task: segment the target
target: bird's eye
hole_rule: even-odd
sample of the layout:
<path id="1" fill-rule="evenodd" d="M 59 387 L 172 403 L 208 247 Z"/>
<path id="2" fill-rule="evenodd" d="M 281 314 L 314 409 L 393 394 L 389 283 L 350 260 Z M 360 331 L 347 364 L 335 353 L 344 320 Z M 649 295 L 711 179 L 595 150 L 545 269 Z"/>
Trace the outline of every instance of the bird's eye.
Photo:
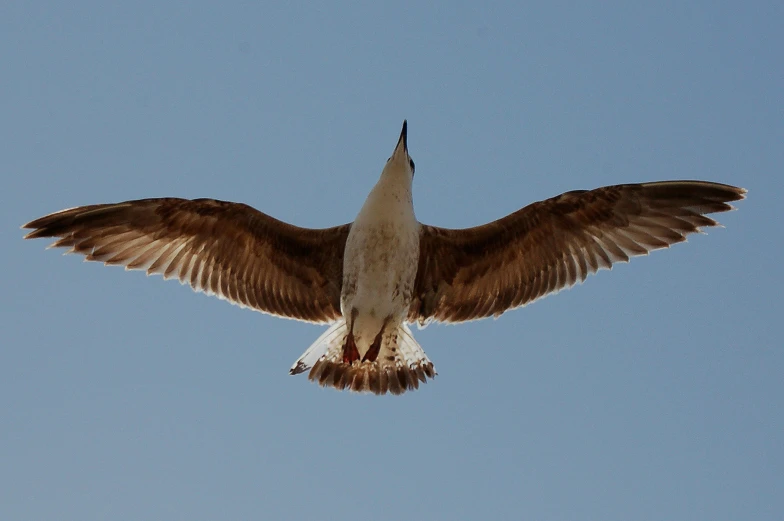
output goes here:
<path id="1" fill-rule="evenodd" d="M 413 175 L 415 171 L 415 164 L 413 160 L 409 158 L 409 162 L 411 170 Z"/>

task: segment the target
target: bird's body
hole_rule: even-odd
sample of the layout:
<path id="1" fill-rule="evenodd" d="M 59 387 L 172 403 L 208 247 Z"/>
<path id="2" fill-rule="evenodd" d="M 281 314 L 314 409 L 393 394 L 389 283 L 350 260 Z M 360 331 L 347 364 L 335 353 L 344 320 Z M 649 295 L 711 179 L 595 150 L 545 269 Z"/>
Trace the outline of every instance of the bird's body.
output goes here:
<path id="1" fill-rule="evenodd" d="M 333 384 L 344 379 L 346 386 L 358 389 L 380 390 L 385 385 L 381 378 L 398 380 L 402 389 L 416 384 L 416 372 L 420 365 L 427 365 L 427 372 L 433 372 L 432 365 L 415 342 L 409 346 L 413 360 L 401 365 L 398 350 L 406 348 L 398 338 L 406 336 L 406 331 L 401 329 L 407 317 L 413 294 L 419 255 L 420 225 L 415 216 L 412 195 L 413 164 L 408 156 L 405 127 L 398 144 L 379 180 L 368 196 L 351 227 L 345 247 L 341 299 L 341 311 L 346 328 L 345 339 L 341 336 L 329 346 L 324 346 L 327 363 L 314 362 L 313 377 L 326 383 L 330 378 Z M 358 364 L 358 371 L 349 369 L 352 364 Z M 335 351 L 330 355 L 330 347 Z M 427 374 L 422 366 L 422 374 Z"/>
<path id="2" fill-rule="evenodd" d="M 381 178 L 368 197 L 353 224 L 348 236 L 344 258 L 343 287 L 341 297 L 341 312 L 353 331 L 360 355 L 365 355 L 373 341 L 384 326 L 395 329 L 405 320 L 412 297 L 419 253 L 419 224 L 415 217 L 411 193 L 411 176 L 406 172 L 391 171 Z"/>
<path id="3" fill-rule="evenodd" d="M 48 215 L 23 226 L 34 230 L 25 237 L 56 237 L 55 245 L 85 255 L 87 259 L 174 277 L 196 289 L 269 314 L 331 325 L 290 369 L 293 375 L 309 370 L 309 379 L 334 388 L 399 394 L 436 375 L 433 365 L 410 333 L 407 323 L 459 322 L 497 315 L 584 280 L 588 274 L 684 240 L 687 235 L 718 224 L 704 214 L 731 210 L 730 202 L 745 198 L 745 189 L 701 181 L 674 181 L 610 186 L 588 191 L 575 191 L 529 205 L 495 222 L 461 231 L 423 225 L 416 220 L 412 200 L 414 166 L 407 149 L 407 128 L 405 122 L 397 146 L 353 223 L 326 229 L 306 229 L 283 223 L 246 205 L 207 199 L 149 199 L 75 208 Z"/>

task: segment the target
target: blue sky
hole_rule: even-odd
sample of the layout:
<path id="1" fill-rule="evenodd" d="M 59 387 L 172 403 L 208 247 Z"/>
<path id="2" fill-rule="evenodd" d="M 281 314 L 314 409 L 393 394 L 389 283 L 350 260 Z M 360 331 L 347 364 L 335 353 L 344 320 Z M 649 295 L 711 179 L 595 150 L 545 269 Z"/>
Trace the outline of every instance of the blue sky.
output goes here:
<path id="1" fill-rule="evenodd" d="M 517 3 L 420 3 L 223 4 L 138 1 L 108 5 L 103 2 L 6 2 L 0 9 L 0 166 L 3 313 L 0 317 L 0 518 L 18 520 L 80 519 L 410 519 L 667 520 L 778 519 L 784 509 L 784 353 L 780 332 L 784 131 L 783 4 L 776 2 L 551 3 L 538 7 Z M 400 398 L 357 395 L 320 389 L 287 369 L 323 329 L 239 309 L 172 283 L 44 251 L 45 241 L 22 242 L 21 223 L 64 207 L 155 196 L 208 197 L 245 202 L 278 218 L 307 227 L 351 222 L 394 146 L 404 117 L 409 119 L 409 149 L 417 164 L 414 203 L 421 222 L 450 227 L 474 226 L 567 190 L 630 182 L 696 177 L 749 188 L 749 198 L 719 220 L 727 227 L 592 277 L 584 285 L 492 320 L 414 332 L 440 373 L 434 382 Z"/>

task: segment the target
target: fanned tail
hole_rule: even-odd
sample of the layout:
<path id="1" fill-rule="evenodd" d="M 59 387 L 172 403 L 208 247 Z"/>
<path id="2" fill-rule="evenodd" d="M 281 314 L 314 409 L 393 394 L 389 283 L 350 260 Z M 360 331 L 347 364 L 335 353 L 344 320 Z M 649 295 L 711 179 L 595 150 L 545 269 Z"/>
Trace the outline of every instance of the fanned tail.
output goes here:
<path id="1" fill-rule="evenodd" d="M 437 374 L 433 365 L 421 347 L 416 341 L 407 325 L 403 324 L 395 331 L 383 336 L 379 354 L 374 361 L 356 361 L 349 363 L 343 362 L 343 350 L 348 332 L 345 320 L 341 319 L 333 325 L 312 344 L 290 369 L 290 374 L 294 375 L 310 370 L 308 378 L 320 385 L 333 387 L 339 390 L 349 390 L 357 392 L 371 392 L 378 395 L 389 393 L 399 395 L 408 390 L 414 390 Z"/>

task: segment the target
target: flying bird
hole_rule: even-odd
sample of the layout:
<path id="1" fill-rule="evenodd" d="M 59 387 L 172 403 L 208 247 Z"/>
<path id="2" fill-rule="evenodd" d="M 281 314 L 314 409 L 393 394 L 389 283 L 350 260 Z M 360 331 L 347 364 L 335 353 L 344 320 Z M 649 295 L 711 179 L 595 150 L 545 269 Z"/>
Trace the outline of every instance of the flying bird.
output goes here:
<path id="1" fill-rule="evenodd" d="M 400 394 L 436 376 L 436 370 L 407 325 L 415 323 L 422 327 L 433 321 L 453 323 L 493 317 L 584 280 L 591 273 L 685 240 L 687 235 L 718 224 L 706 214 L 732 210 L 730 203 L 745 198 L 746 189 L 705 181 L 671 181 L 608 186 L 591 190 L 572 191 L 532 204 L 494 222 L 467 229 L 448 229 L 422 224 L 415 217 L 411 193 L 415 166 L 409 154 L 405 120 L 397 145 L 353 223 L 325 229 L 302 228 L 278 220 L 244 204 L 208 199 L 157 198 L 77 207 L 50 214 L 25 224 L 28 238 L 57 238 L 51 247 L 63 247 L 90 260 L 178 279 L 194 289 L 270 315 L 331 325 L 292 366 L 290 374 L 307 372 L 310 380 L 335 389 Z"/>

